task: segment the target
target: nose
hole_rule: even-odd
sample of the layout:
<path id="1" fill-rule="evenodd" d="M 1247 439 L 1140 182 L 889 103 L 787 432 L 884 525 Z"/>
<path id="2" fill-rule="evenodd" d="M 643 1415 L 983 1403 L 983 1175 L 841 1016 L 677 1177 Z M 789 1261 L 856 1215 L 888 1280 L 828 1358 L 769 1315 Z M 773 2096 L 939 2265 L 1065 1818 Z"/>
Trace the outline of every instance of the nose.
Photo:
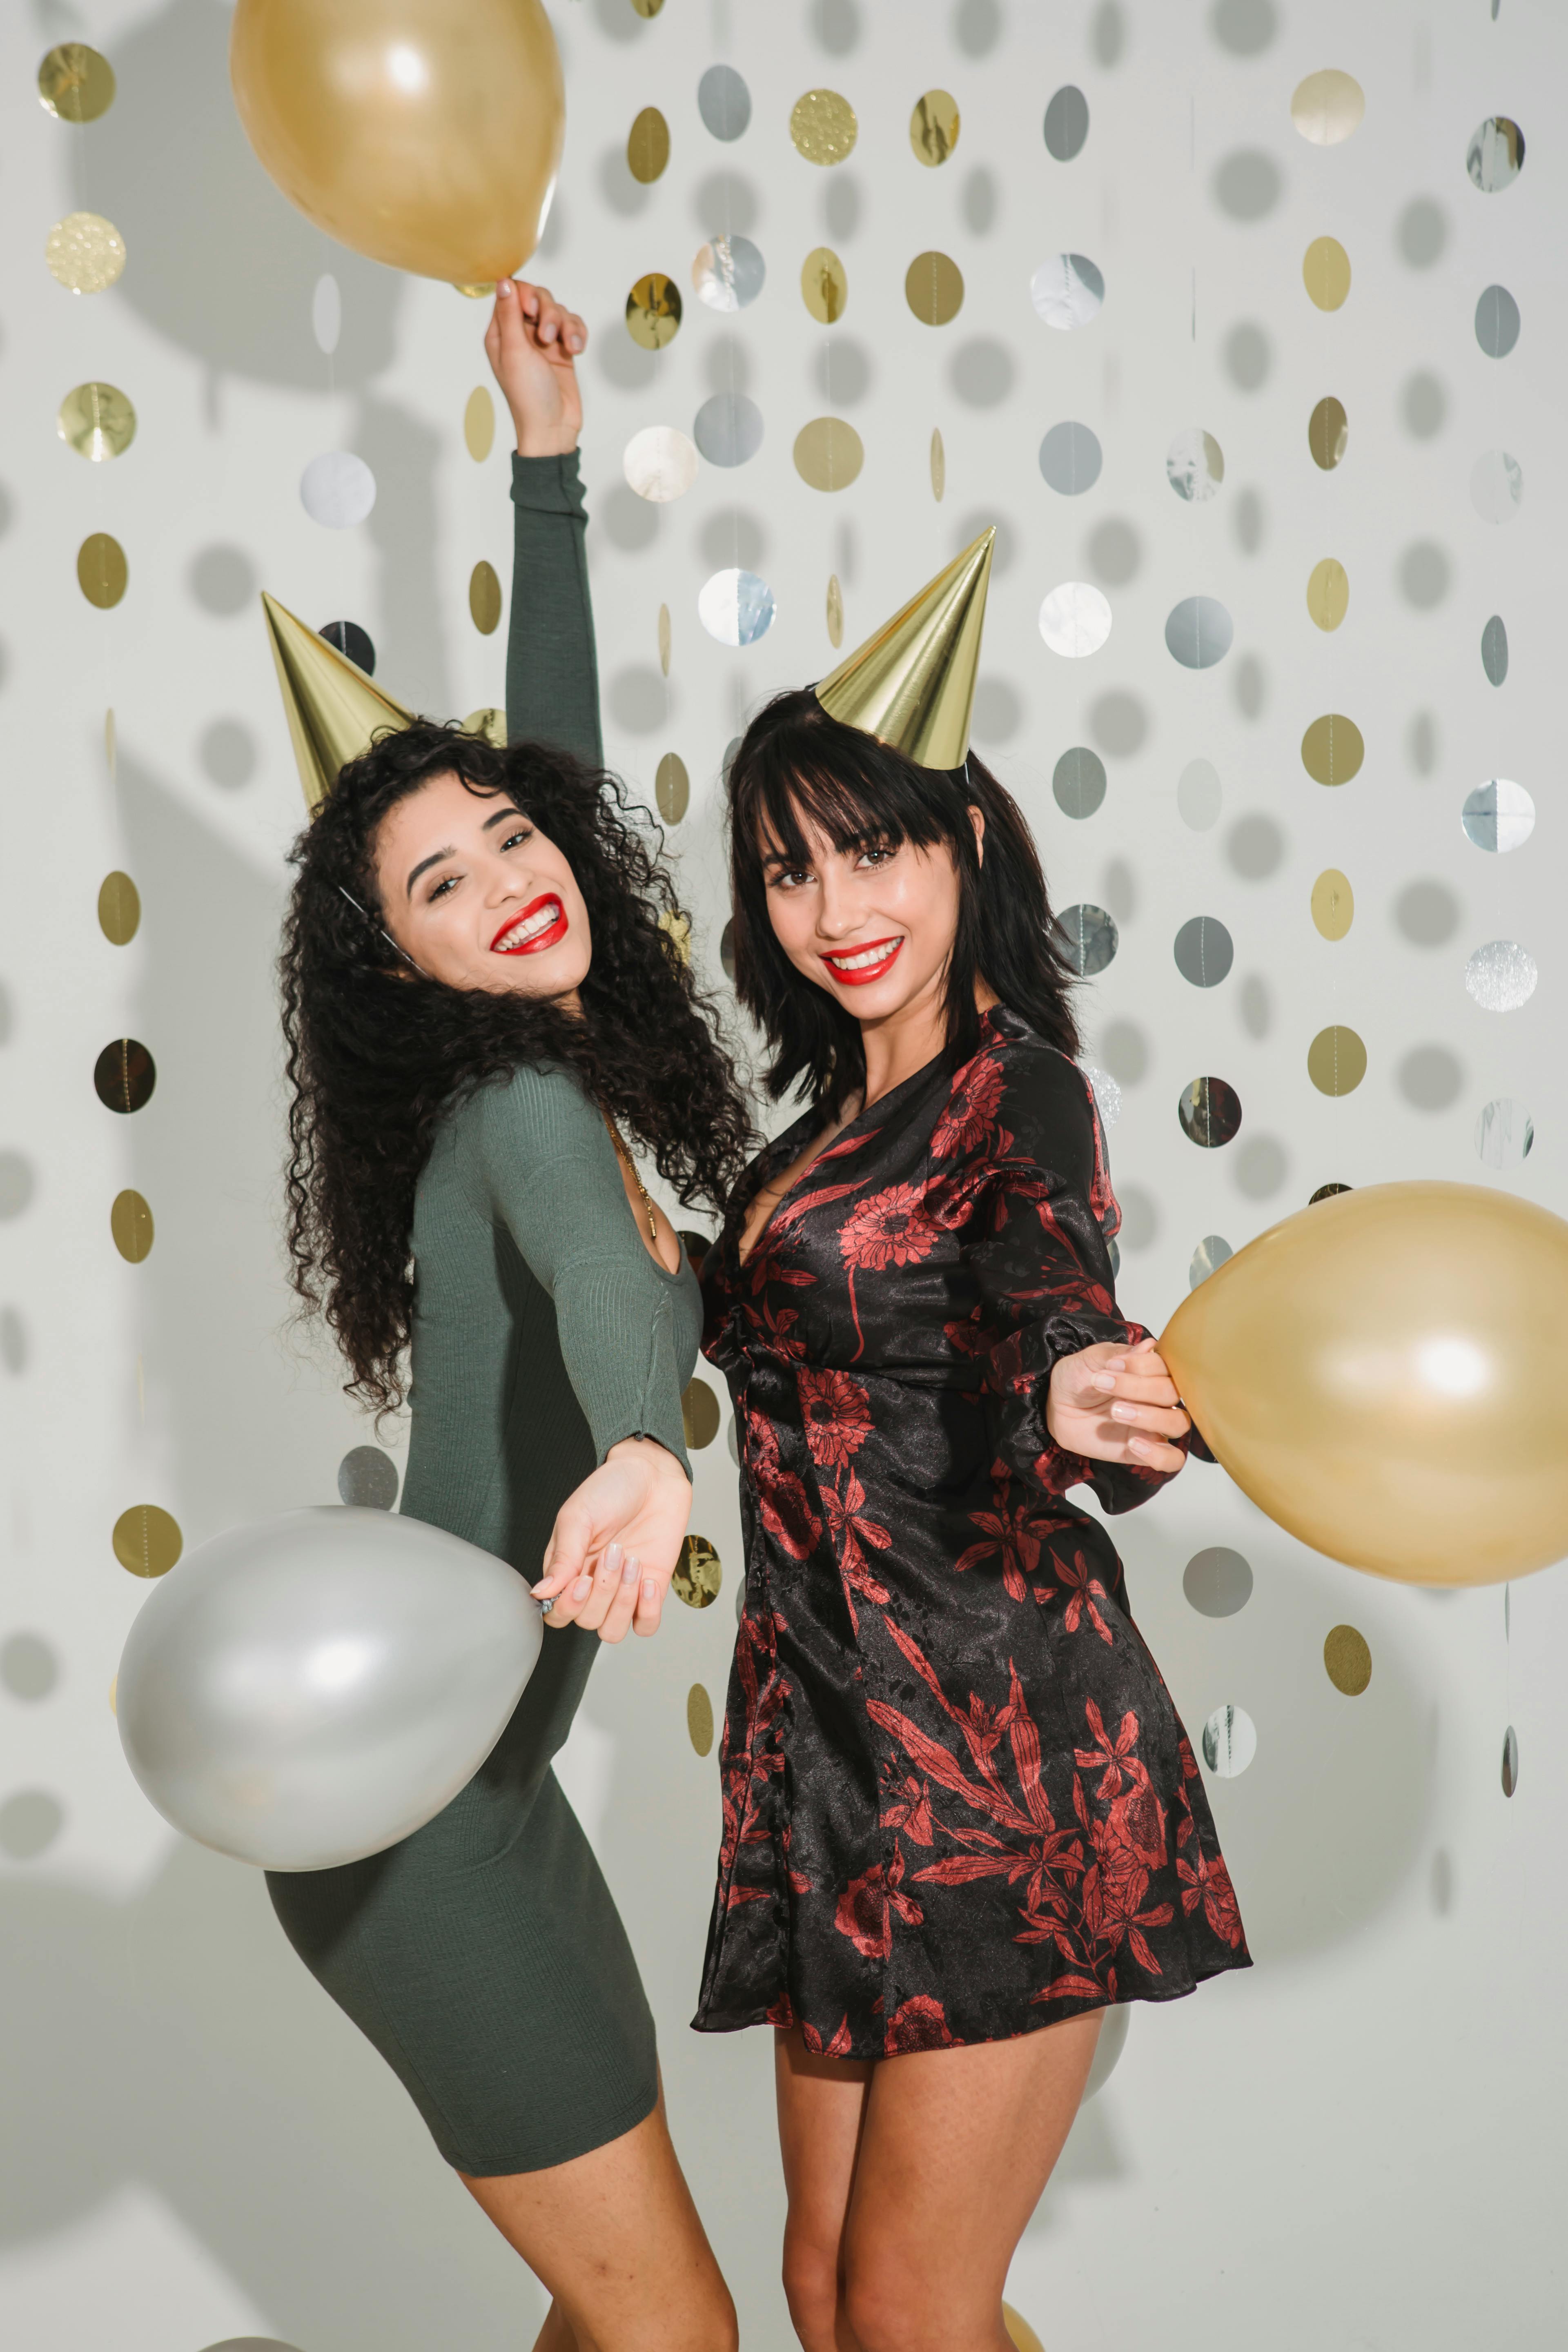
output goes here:
<path id="1" fill-rule="evenodd" d="M 824 859 L 819 868 L 819 892 L 816 926 L 820 936 L 832 940 L 841 939 L 856 929 L 861 919 L 861 910 L 853 886 L 840 869 L 840 860 Z"/>

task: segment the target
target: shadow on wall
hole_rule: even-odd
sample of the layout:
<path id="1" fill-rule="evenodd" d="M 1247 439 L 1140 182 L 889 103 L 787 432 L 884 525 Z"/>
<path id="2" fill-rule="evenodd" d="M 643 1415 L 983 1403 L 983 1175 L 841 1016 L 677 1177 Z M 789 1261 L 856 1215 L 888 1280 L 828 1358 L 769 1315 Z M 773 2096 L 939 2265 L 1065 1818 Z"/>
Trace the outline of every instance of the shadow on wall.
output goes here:
<path id="1" fill-rule="evenodd" d="M 1368 1933 L 1412 1877 L 1425 1852 L 1444 1691 L 1418 1630 L 1421 1596 L 1337 1567 L 1293 1543 L 1257 1513 L 1236 1542 L 1256 1571 L 1254 1593 L 1239 1614 L 1217 1620 L 1200 1616 L 1183 1597 L 1184 1557 L 1158 1525 L 1119 1526 L 1137 1620 L 1169 1683 L 1196 1752 L 1207 1714 L 1226 1703 L 1243 1707 L 1257 1725 L 1257 1759 L 1237 1779 L 1204 1778 L 1258 1967 L 1303 1961 Z M 1358 1626 L 1372 1647 L 1373 1680 L 1362 1696 L 1347 1697 L 1329 1682 L 1322 1657 L 1328 1632 L 1343 1622 Z M 1221 1471 L 1199 1465 L 1192 1475 L 1219 1482 Z"/>
<path id="2" fill-rule="evenodd" d="M 127 32 L 113 48 L 120 99 L 86 142 L 74 142 L 78 202 L 108 213 L 125 237 L 129 260 L 119 291 L 151 328 L 205 367 L 208 427 L 221 430 L 223 378 L 233 375 L 289 389 L 356 394 L 360 414 L 346 439 L 377 476 L 378 498 L 366 530 L 383 563 L 376 641 L 393 692 L 419 707 L 449 717 L 441 616 L 430 564 L 436 532 L 437 438 L 426 424 L 369 389 L 394 359 L 405 281 L 401 274 L 355 255 L 312 226 L 276 189 L 249 150 L 232 100 L 226 66 L 230 13 L 208 0 L 178 0 Z M 337 278 L 342 296 L 342 338 L 329 363 L 310 329 L 312 289 L 326 271 Z M 320 621 L 342 615 L 312 613 L 309 582 L 265 583 Z M 472 331 L 479 308 L 453 298 L 453 332 Z M 270 672 L 258 620 L 257 661 Z M 293 480 L 278 484 L 279 496 L 296 495 Z"/>
<path id="3" fill-rule="evenodd" d="M 238 1521 L 331 1496 L 315 1489 L 322 1385 L 289 1357 L 280 1330 L 289 1308 L 278 1245 L 283 1126 L 279 1035 L 273 974 L 287 880 L 263 875 L 213 834 L 122 744 L 117 785 L 129 860 L 142 893 L 145 960 L 127 1025 L 153 1052 L 158 1077 L 151 1101 L 125 1122 L 132 1158 L 128 1178 L 153 1206 L 157 1239 L 142 1302 L 141 1349 L 157 1423 L 168 1433 L 166 1467 L 188 1544 Z M 289 1465 L 300 1485 L 279 1484 L 279 1465 Z"/>
<path id="4" fill-rule="evenodd" d="M 5 2036 L 0 2089 L 7 2126 L 0 2165 L 0 2244 L 34 2242 L 79 2221 L 131 2180 L 147 2184 L 210 2252 L 284 2340 L 415 2352 L 458 2343 L 475 2352 L 515 2352 L 543 2318 L 541 2291 L 441 2165 L 395 2079 L 318 1991 L 278 1931 L 260 1874 L 182 1843 L 145 1893 L 121 1904 L 65 1884 L 10 1876 L 0 1886 L 0 2001 L 28 2031 Z"/>

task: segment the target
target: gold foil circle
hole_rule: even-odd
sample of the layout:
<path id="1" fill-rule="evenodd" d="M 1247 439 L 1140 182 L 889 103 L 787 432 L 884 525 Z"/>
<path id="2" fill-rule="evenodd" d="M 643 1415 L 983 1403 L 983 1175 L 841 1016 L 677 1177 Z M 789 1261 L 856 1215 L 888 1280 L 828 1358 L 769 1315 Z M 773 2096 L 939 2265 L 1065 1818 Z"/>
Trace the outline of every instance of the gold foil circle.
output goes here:
<path id="1" fill-rule="evenodd" d="M 951 322 L 962 307 L 964 290 L 963 276 L 956 263 L 947 255 L 931 249 L 916 256 L 906 274 L 905 291 L 909 307 L 917 318 L 930 326 L 940 327 Z"/>
<path id="2" fill-rule="evenodd" d="M 46 240 L 45 256 L 49 269 L 58 281 L 76 294 L 95 293 L 115 284 L 125 266 L 126 249 L 123 239 L 110 221 L 86 211 L 70 214 L 52 226 Z"/>
<path id="3" fill-rule="evenodd" d="M 796 102 L 790 116 L 790 136 L 799 153 L 807 161 L 823 167 L 834 166 L 846 160 L 854 149 L 858 136 L 858 121 L 853 108 L 841 94 L 826 89 L 815 89 L 805 93 Z"/>
<path id="4" fill-rule="evenodd" d="M 837 575 L 834 573 L 830 575 L 826 592 L 826 628 L 832 646 L 837 649 L 842 646 L 844 632 L 844 608 L 841 586 Z"/>
<path id="5" fill-rule="evenodd" d="M 1313 885 L 1310 896 L 1310 912 L 1315 928 L 1327 940 L 1337 941 L 1345 937 L 1352 926 L 1354 910 L 1353 893 L 1348 878 L 1341 870 L 1330 868 L 1321 873 Z"/>
<path id="6" fill-rule="evenodd" d="M 508 739 L 505 711 L 498 707 L 486 706 L 470 712 L 462 722 L 464 731 L 479 737 L 497 749 L 506 749 Z"/>
<path id="7" fill-rule="evenodd" d="M 682 320 L 682 300 L 677 282 L 663 273 L 647 273 L 635 283 L 627 295 L 625 313 L 627 331 L 639 346 L 655 352 L 665 348 L 673 341 Z"/>
<path id="8" fill-rule="evenodd" d="M 495 408 L 492 396 L 488 387 L 480 384 L 473 390 L 465 407 L 463 422 L 464 441 L 468 453 L 476 462 L 482 462 L 490 455 L 495 435 Z"/>
<path id="9" fill-rule="evenodd" d="M 665 0 L 631 0 L 631 5 L 637 16 L 647 21 L 658 16 L 665 4 Z"/>
<path id="10" fill-rule="evenodd" d="M 1310 300 L 1320 309 L 1329 312 L 1342 308 L 1351 289 L 1352 271 L 1350 260 L 1344 247 L 1331 236 L 1314 239 L 1305 252 L 1302 268 L 1303 281 Z"/>
<path id="11" fill-rule="evenodd" d="M 679 824 L 686 815 L 689 802 L 689 779 L 687 768 L 679 754 L 668 751 L 658 761 L 655 782 L 656 803 L 660 816 L 668 824 Z M 687 1412 L 687 1444 L 705 1444 L 710 1438 L 693 1438 L 690 1412 L 687 1411 L 688 1402 L 698 1383 L 694 1381 L 683 1396 L 683 1412 Z M 702 1383 L 704 1395 L 712 1398 L 713 1391 Z"/>
<path id="12" fill-rule="evenodd" d="M 476 300 L 494 298 L 496 289 L 494 282 L 486 280 L 471 282 L 451 281 L 455 290 L 467 299 Z"/>
<path id="13" fill-rule="evenodd" d="M 1367 1068 L 1367 1051 L 1358 1033 L 1344 1025 L 1333 1024 L 1319 1032 L 1312 1041 L 1308 1052 L 1308 1074 L 1313 1085 L 1327 1097 L 1339 1097 L 1352 1092 L 1363 1081 Z"/>
<path id="14" fill-rule="evenodd" d="M 716 1549 L 702 1536 L 689 1533 L 683 1540 L 670 1587 L 686 1605 L 700 1609 L 708 1607 L 718 1595 L 722 1579 L 721 1564 Z"/>
<path id="15" fill-rule="evenodd" d="M 114 1245 L 122 1258 L 132 1264 L 140 1264 L 149 1255 L 153 1244 L 154 1233 L 153 1215 L 146 1199 L 135 1190 L 123 1190 L 115 1198 L 110 1210 L 110 1231 Z"/>
<path id="16" fill-rule="evenodd" d="M 1335 787 L 1348 782 L 1359 772 L 1364 758 L 1364 742 L 1358 726 L 1342 714 L 1324 714 L 1311 722 L 1303 736 L 1300 748 L 1303 765 L 1310 777 L 1323 786 Z"/>
<path id="17" fill-rule="evenodd" d="M 668 678 L 670 667 L 672 650 L 672 625 L 668 604 L 661 602 L 658 622 L 658 647 L 661 674 Z"/>
<path id="18" fill-rule="evenodd" d="M 801 268 L 801 295 L 809 313 L 820 322 L 831 326 L 842 317 L 847 301 L 847 275 L 843 262 L 830 247 L 819 247 L 810 251 Z"/>
<path id="19" fill-rule="evenodd" d="M 1353 1626 L 1340 1624 L 1331 1628 L 1323 1643 L 1324 1667 L 1332 1685 L 1344 1695 L 1357 1696 L 1366 1690 L 1372 1677 L 1373 1664 L 1370 1648 L 1363 1635 Z"/>
<path id="20" fill-rule="evenodd" d="M 632 178 L 646 186 L 657 181 L 668 166 L 672 147 L 668 121 L 658 107 L 647 106 L 635 118 L 627 138 L 626 161 Z"/>
<path id="21" fill-rule="evenodd" d="M 1335 559 L 1325 557 L 1315 565 L 1310 576 L 1307 590 L 1307 605 L 1311 619 L 1321 631 L 1331 632 L 1340 626 L 1347 614 L 1350 593 L 1348 575 L 1343 566 Z"/>
<path id="22" fill-rule="evenodd" d="M 844 419 L 823 415 L 808 422 L 800 431 L 794 445 L 794 464 L 802 479 L 816 490 L 830 493 L 847 488 L 859 476 L 864 461 L 864 447 L 858 431 Z"/>
<path id="23" fill-rule="evenodd" d="M 942 89 L 930 89 L 918 99 L 912 110 L 909 127 L 910 144 L 918 161 L 927 167 L 936 168 L 947 162 L 958 142 L 960 131 L 960 110 L 952 94 Z"/>
<path id="24" fill-rule="evenodd" d="M 691 1449 L 701 1449 L 710 1444 L 717 1436 L 721 1424 L 720 1402 L 713 1388 L 700 1377 L 694 1377 L 683 1392 L 681 1401 L 684 1433 L 687 1445 Z"/>
<path id="25" fill-rule="evenodd" d="M 176 1520 L 168 1512 L 154 1505 L 141 1505 L 126 1510 L 115 1521 L 111 1540 L 115 1558 L 130 1573 L 145 1578 L 162 1576 L 175 1565 L 183 1551 L 183 1534 Z"/>
<path id="26" fill-rule="evenodd" d="M 690 961 L 690 920 L 684 913 L 664 910 L 658 917 L 659 927 L 669 939 L 679 961 L 683 965 L 689 965 Z"/>
<path id="27" fill-rule="evenodd" d="M 1003 2316 L 1005 2331 L 1016 2352 L 1044 2352 L 1044 2347 L 1038 2336 L 1016 2310 L 1009 2305 L 1003 2303 Z"/>
<path id="28" fill-rule="evenodd" d="M 89 603 L 101 609 L 110 609 L 122 599 L 128 584 L 128 562 L 121 544 L 110 534 L 97 532 L 89 535 L 82 543 L 78 554 L 77 575 L 81 591 Z"/>
<path id="29" fill-rule="evenodd" d="M 687 1723 L 689 1734 L 693 1748 L 700 1757 L 708 1757 L 712 1748 L 714 1736 L 714 1715 L 711 1700 L 704 1686 L 695 1683 L 689 1692 L 687 1703 Z"/>
<path id="30" fill-rule="evenodd" d="M 930 447 L 930 473 L 932 494 L 937 503 L 942 500 L 945 489 L 945 454 L 943 442 L 940 428 L 933 428 Z"/>
<path id="31" fill-rule="evenodd" d="M 1331 395 L 1321 399 L 1313 408 L 1309 423 L 1309 446 L 1314 461 L 1322 470 L 1332 470 L 1343 459 L 1348 443 L 1348 422 L 1346 411 L 1339 399 Z"/>
<path id="32" fill-rule="evenodd" d="M 110 63 L 100 53 L 85 43 L 71 41 L 58 45 L 47 53 L 39 66 L 37 79 L 41 105 L 57 119 L 74 123 L 83 123 L 100 119 L 114 102 L 117 80 Z"/>
<path id="33" fill-rule="evenodd" d="M 128 875 L 116 869 L 107 876 L 100 886 L 97 905 L 98 919 L 103 935 L 112 945 L 127 945 L 138 930 L 141 918 L 141 902 L 135 884 Z"/>
<path id="34" fill-rule="evenodd" d="M 61 402 L 57 419 L 58 435 L 71 448 L 95 463 L 121 455 L 135 436 L 137 419 L 130 399 L 114 385 L 93 380 L 75 386 Z"/>
<path id="35" fill-rule="evenodd" d="M 475 626 L 483 635 L 492 634 L 500 624 L 502 609 L 502 593 L 498 574 L 488 561 L 482 560 L 473 567 L 468 588 L 468 605 Z"/>
<path id="36" fill-rule="evenodd" d="M 1294 89 L 1290 102 L 1290 117 L 1297 131 L 1309 142 L 1324 147 L 1341 143 L 1352 136 L 1364 117 L 1365 99 L 1362 87 L 1348 72 L 1328 68 L 1309 75 Z"/>

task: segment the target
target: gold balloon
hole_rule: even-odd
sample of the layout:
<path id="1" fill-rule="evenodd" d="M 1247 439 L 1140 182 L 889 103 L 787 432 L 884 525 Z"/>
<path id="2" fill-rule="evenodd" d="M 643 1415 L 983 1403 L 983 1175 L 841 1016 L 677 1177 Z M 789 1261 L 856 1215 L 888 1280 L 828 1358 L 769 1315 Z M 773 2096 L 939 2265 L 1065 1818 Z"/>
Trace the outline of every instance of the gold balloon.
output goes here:
<path id="1" fill-rule="evenodd" d="M 1356 1568 L 1404 1581 L 1451 1586 L 1492 1583 L 1533 1571 L 1568 1554 L 1568 1412 L 1557 1378 L 1557 1334 L 1568 1318 L 1568 1222 L 1499 1190 L 1410 1181 L 1343 1192 L 1285 1220 L 1222 1264 L 1181 1306 L 1159 1344 L 1203 1438 L 1237 1485 L 1277 1523 L 1317 1550 Z"/>
<path id="2" fill-rule="evenodd" d="M 351 247 L 394 267 L 465 286 L 513 275 L 538 245 L 554 187 L 563 136 L 563 88 L 555 41 L 542 0 L 399 0 L 395 9 L 381 0 L 237 0 L 231 37 L 229 70 L 241 123 L 261 163 L 285 194 L 313 222 Z"/>

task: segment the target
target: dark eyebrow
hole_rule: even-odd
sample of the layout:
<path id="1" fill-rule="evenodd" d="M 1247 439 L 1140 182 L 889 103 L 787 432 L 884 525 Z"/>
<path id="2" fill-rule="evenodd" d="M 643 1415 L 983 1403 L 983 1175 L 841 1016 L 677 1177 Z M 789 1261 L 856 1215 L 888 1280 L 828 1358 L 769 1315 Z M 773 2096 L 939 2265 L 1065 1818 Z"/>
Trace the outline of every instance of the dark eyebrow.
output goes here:
<path id="1" fill-rule="evenodd" d="M 488 831 L 513 817 L 528 823 L 523 812 L 512 803 L 509 803 L 485 822 L 481 830 Z"/>
<path id="2" fill-rule="evenodd" d="M 405 885 L 405 896 L 411 897 L 414 885 L 423 874 L 445 859 L 457 854 L 454 846 L 448 845 L 422 860 L 410 871 Z"/>

